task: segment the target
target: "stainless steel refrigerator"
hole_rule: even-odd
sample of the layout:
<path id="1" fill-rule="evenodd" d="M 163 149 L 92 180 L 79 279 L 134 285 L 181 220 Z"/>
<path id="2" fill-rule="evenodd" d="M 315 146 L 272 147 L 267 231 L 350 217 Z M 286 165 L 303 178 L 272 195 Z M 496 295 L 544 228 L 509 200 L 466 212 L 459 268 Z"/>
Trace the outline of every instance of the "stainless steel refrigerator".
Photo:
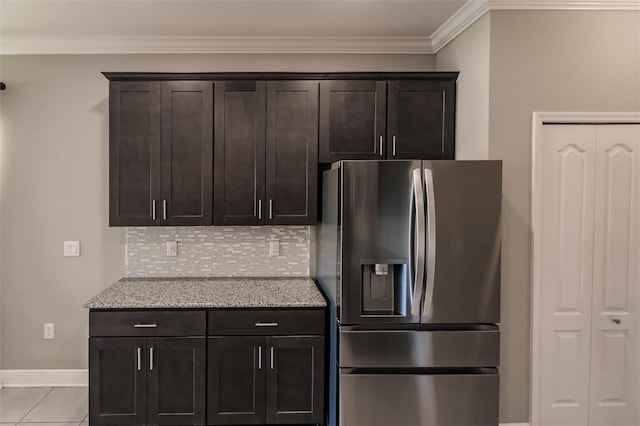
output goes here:
<path id="1" fill-rule="evenodd" d="M 317 235 L 317 279 L 331 303 L 330 328 L 329 424 L 343 426 L 487 426 L 498 424 L 499 381 L 500 259 L 501 161 L 407 161 L 340 161 L 323 173 L 321 217 Z"/>

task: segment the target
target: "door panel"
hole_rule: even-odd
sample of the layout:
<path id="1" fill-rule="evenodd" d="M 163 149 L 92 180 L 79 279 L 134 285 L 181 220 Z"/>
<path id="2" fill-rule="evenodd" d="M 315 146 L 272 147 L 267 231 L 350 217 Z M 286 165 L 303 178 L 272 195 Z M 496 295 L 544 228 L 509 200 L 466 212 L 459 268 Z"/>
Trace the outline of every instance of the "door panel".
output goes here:
<path id="1" fill-rule="evenodd" d="M 493 374 L 346 374 L 341 372 L 339 379 L 339 425 L 344 426 L 445 426 L 498 426 L 498 394 L 499 383 L 497 371 L 493 370 Z"/>
<path id="2" fill-rule="evenodd" d="M 208 339 L 208 372 L 207 423 L 215 425 L 254 424 L 262 424 L 265 420 L 265 376 L 266 362 L 264 337 L 213 337 Z"/>
<path id="3" fill-rule="evenodd" d="M 590 126 L 544 126 L 544 137 L 542 171 L 542 239 L 544 246 L 541 262 L 541 328 L 540 423 L 547 425 L 588 425 L 589 366 L 591 339 L 590 335 L 593 246 L 595 139 L 595 129 Z"/>
<path id="4" fill-rule="evenodd" d="M 593 282 L 593 303 L 590 400 L 589 424 L 615 426 L 640 424 L 639 369 L 640 365 L 639 340 L 640 335 L 638 314 L 640 278 L 640 212 L 640 125 L 612 125 L 608 126 L 597 126 L 596 159 Z"/>
<path id="5" fill-rule="evenodd" d="M 215 187 L 214 195 L 215 225 L 254 225 L 264 223 L 266 215 L 265 184 L 265 127 L 266 105 L 266 86 L 264 82 L 246 81 L 215 82 Z"/>
<path id="6" fill-rule="evenodd" d="M 143 226 L 157 224 L 153 217 L 153 200 L 159 207 L 161 193 L 160 188 L 161 93 L 159 82 L 111 82 L 109 96 L 110 134 L 109 151 L 109 194 L 110 226 Z"/>
<path id="7" fill-rule="evenodd" d="M 174 338 L 148 338 L 149 353 L 148 390 L 147 402 L 148 406 L 148 424 L 179 425 L 205 424 L 205 396 L 206 372 L 205 337 L 191 338 L 184 337 Z"/>
<path id="8" fill-rule="evenodd" d="M 422 323 L 500 323 L 500 259 L 501 251 L 500 220 L 502 195 L 501 184 L 501 161 L 424 161 L 424 168 L 431 171 L 431 177 L 425 176 L 427 213 L 426 228 L 433 227 L 435 247 L 430 247 L 430 239 L 427 233 L 427 256 L 425 276 L 432 274 L 433 280 L 428 279 L 425 288 L 425 306 Z M 435 203 L 434 210 L 428 207 Z"/>
<path id="9" fill-rule="evenodd" d="M 412 189 L 413 171 L 421 169 L 422 161 L 362 161 L 343 161 L 341 165 L 342 205 L 341 227 L 342 233 L 341 268 L 341 301 L 340 320 L 343 325 L 381 322 L 392 323 L 414 323 L 420 320 L 419 312 L 411 313 L 414 275 L 409 264 L 411 256 L 409 246 L 415 232 L 411 223 L 413 209 L 412 198 L 414 193 Z M 389 264 L 389 275 L 375 275 L 375 264 Z"/>
<path id="10" fill-rule="evenodd" d="M 297 336 L 295 337 L 267 337 L 268 359 L 266 389 L 267 406 L 266 417 L 268 423 L 283 424 L 292 424 L 323 423 L 324 415 L 324 338 L 320 336 Z"/>
<path id="11" fill-rule="evenodd" d="M 389 81 L 387 154 L 387 158 L 404 159 L 454 159 L 455 107 L 455 82 L 435 81 Z"/>
<path id="12" fill-rule="evenodd" d="M 319 83 L 312 81 L 280 81 L 267 83 L 267 130 L 266 153 L 266 224 L 294 225 L 316 224 L 318 143 L 318 97 Z"/>
<path id="13" fill-rule="evenodd" d="M 146 349 L 146 338 L 89 338 L 89 371 L 91 385 L 89 399 L 90 422 L 94 425 L 120 425 L 124 424 L 139 425 L 146 424 L 146 372 L 147 364 L 145 355 Z"/>
<path id="14" fill-rule="evenodd" d="M 213 126 L 212 114 L 213 102 L 212 84 L 208 82 L 190 81 L 162 82 L 162 191 L 163 195 L 162 218 L 162 225 L 212 225 L 212 210 Z M 166 199 L 166 209 L 164 205 Z"/>
<path id="15" fill-rule="evenodd" d="M 384 159 L 384 146 L 380 143 L 386 136 L 386 82 L 366 81 L 321 81 L 320 86 L 320 124 L 319 161 L 323 163 L 329 163 L 343 159 Z"/>

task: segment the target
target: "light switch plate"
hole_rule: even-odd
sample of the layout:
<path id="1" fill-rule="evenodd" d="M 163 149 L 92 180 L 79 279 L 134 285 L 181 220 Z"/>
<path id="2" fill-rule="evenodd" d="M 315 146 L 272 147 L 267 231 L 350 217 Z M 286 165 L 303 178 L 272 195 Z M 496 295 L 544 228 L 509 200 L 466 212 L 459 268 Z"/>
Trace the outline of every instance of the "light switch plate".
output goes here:
<path id="1" fill-rule="evenodd" d="M 64 241 L 64 256 L 80 256 L 80 241 Z"/>

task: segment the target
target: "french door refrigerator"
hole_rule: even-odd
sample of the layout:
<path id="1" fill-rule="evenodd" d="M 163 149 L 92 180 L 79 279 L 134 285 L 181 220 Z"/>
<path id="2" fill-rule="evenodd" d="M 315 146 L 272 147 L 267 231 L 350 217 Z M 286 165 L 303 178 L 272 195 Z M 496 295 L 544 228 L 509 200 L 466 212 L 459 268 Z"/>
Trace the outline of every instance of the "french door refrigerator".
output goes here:
<path id="1" fill-rule="evenodd" d="M 343 426 L 487 426 L 498 424 L 498 386 L 500 299 L 500 249 L 501 161 L 440 161 L 404 160 L 400 161 L 339 161 L 322 175 L 322 213 L 317 235 L 317 279 L 331 302 L 330 333 L 329 424 Z"/>

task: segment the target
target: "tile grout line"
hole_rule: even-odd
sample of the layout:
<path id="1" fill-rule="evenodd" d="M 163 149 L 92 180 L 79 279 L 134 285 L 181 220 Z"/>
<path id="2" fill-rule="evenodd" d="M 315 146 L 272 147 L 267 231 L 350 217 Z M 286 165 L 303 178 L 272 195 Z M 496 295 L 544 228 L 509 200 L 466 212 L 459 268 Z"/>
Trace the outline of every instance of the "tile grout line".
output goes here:
<path id="1" fill-rule="evenodd" d="M 19 425 L 38 405 L 41 402 L 52 392 L 55 387 L 51 387 L 51 389 L 39 400 L 34 405 L 16 424 L 17 425 Z"/>

